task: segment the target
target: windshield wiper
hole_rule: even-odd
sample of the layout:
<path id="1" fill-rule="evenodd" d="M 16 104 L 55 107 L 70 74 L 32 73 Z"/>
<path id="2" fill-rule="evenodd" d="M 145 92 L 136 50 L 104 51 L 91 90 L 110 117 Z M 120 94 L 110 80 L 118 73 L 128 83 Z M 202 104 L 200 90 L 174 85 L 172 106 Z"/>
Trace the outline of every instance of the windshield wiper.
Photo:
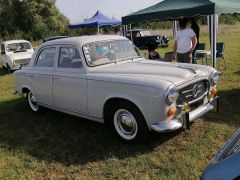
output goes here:
<path id="1" fill-rule="evenodd" d="M 127 60 L 134 60 L 136 58 L 144 58 L 141 56 L 134 56 L 132 57 L 128 57 L 117 59 L 116 62 Z"/>

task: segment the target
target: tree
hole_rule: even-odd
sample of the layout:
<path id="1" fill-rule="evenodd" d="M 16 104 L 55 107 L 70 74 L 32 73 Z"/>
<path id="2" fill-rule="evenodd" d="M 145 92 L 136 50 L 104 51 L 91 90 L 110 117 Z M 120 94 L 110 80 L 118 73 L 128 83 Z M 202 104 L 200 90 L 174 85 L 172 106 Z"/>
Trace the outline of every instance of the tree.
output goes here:
<path id="1" fill-rule="evenodd" d="M 48 36 L 57 35 L 64 35 L 67 31 L 68 19 L 62 14 L 58 10 L 55 5 L 55 0 L 0 0 L 0 35 L 4 38 L 14 38 L 16 35 L 16 33 L 24 35 L 22 38 L 37 40 L 42 39 Z"/>

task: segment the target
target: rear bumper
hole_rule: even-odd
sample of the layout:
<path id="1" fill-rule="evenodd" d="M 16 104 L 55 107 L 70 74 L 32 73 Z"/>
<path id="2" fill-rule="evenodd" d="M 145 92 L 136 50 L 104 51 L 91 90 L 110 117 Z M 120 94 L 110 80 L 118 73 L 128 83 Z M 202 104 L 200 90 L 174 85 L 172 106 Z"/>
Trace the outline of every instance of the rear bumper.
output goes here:
<path id="1" fill-rule="evenodd" d="M 217 112 L 219 108 L 219 97 L 217 96 L 213 98 L 211 102 L 208 103 L 203 106 L 201 106 L 194 110 L 189 112 L 184 112 L 181 119 L 179 118 L 172 119 L 172 120 L 165 123 L 162 123 L 160 122 L 156 124 L 151 125 L 151 128 L 152 130 L 160 133 L 173 131 L 179 129 L 183 127 L 184 128 L 189 129 L 190 125 L 190 123 L 210 111 L 215 109 Z"/>

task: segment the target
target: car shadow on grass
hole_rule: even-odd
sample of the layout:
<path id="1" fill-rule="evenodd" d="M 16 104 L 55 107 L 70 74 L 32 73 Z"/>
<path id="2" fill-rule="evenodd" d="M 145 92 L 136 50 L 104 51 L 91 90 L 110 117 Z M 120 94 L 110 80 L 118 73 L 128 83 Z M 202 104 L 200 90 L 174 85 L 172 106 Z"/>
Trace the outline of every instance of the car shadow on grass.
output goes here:
<path id="1" fill-rule="evenodd" d="M 26 101 L 22 98 L 19 98 L 11 101 L 0 102 L 0 140 L 2 148 L 8 148 L 12 152 L 20 152 L 26 154 L 28 154 L 41 161 L 54 162 L 62 163 L 66 165 L 80 164 L 84 164 L 95 161 L 99 161 L 114 157 L 119 159 L 123 159 L 127 157 L 132 157 L 153 151 L 155 147 L 159 146 L 180 133 L 180 131 L 166 134 L 160 134 L 152 133 L 149 142 L 141 145 L 129 145 L 122 143 L 106 125 L 97 123 L 51 110 L 45 110 L 41 113 L 35 114 L 28 109 Z"/>
<path id="2" fill-rule="evenodd" d="M 9 72 L 0 65 L 0 76 L 10 75 L 9 74 L 11 73 Z"/>
<path id="3" fill-rule="evenodd" d="M 219 95 L 220 99 L 219 108 L 219 112 L 212 112 L 205 115 L 204 118 L 205 120 L 217 123 L 225 123 L 231 126 L 240 128 L 240 88 L 237 88 L 235 89 L 220 91 L 218 95 Z"/>
<path id="4" fill-rule="evenodd" d="M 239 75 L 240 75 L 240 70 L 239 70 L 235 72 L 234 73 L 234 74 Z"/>

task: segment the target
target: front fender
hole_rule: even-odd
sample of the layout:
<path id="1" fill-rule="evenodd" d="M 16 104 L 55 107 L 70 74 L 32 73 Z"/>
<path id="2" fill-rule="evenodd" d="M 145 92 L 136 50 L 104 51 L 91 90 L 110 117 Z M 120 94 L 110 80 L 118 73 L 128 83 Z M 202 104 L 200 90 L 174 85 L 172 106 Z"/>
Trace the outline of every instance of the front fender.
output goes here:
<path id="1" fill-rule="evenodd" d="M 165 113 L 165 107 L 164 90 L 156 88 L 145 86 L 129 84 L 99 81 L 89 80 L 88 83 L 88 91 L 87 89 L 88 97 L 88 106 L 89 114 L 94 117 L 103 118 L 104 116 L 104 108 L 105 104 L 109 99 L 116 98 L 126 99 L 136 105 L 142 113 L 149 128 L 153 124 L 160 121 L 162 119 L 164 119 L 164 115 L 160 115 Z"/>

